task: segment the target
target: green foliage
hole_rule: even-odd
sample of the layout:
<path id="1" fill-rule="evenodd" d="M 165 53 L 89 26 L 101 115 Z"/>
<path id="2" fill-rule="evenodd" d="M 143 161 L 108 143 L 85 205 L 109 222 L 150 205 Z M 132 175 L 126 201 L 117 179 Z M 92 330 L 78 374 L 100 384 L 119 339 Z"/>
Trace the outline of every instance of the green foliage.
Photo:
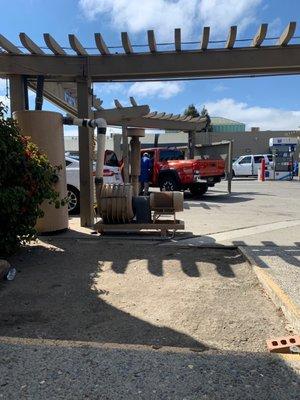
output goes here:
<path id="1" fill-rule="evenodd" d="M 46 200 L 58 207 L 66 201 L 59 200 L 59 195 L 54 189 L 53 183 L 57 177 L 57 173 L 58 169 L 51 166 L 46 156 L 40 153 L 35 145 L 29 141 L 29 138 L 22 136 L 18 127 L 14 121 L 9 118 L 5 118 L 6 110 L 4 106 L 0 102 L 0 257 L 6 256 L 16 251 L 20 245 L 35 238 L 36 232 L 34 228 L 38 217 L 44 216 L 40 207 L 41 203 Z"/>
<path id="2" fill-rule="evenodd" d="M 195 117 L 199 117 L 200 115 L 197 109 L 194 104 L 190 104 L 186 110 L 184 111 L 184 115 L 189 116 L 191 116 L 195 118 Z"/>

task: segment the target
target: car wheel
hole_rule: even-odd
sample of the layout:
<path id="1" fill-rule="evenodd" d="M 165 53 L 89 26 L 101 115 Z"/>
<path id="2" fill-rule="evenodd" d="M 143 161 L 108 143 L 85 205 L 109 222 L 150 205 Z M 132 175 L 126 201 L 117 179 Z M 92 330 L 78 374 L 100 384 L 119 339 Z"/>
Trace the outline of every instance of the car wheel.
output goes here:
<path id="1" fill-rule="evenodd" d="M 161 179 L 160 186 L 160 190 L 163 191 L 175 191 L 180 190 L 179 187 L 179 186 L 175 178 L 171 176 L 166 176 Z"/>
<path id="2" fill-rule="evenodd" d="M 72 186 L 68 186 L 67 188 L 68 206 L 68 211 L 70 215 L 78 214 L 80 211 L 80 193 L 76 188 Z"/>

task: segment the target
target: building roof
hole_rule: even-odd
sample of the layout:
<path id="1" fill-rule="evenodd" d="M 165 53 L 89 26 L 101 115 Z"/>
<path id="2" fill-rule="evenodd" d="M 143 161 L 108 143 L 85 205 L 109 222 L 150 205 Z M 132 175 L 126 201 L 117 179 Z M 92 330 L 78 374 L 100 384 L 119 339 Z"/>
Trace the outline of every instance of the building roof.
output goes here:
<path id="1" fill-rule="evenodd" d="M 211 124 L 214 125 L 245 125 L 244 123 L 232 120 L 227 118 L 221 117 L 211 117 Z"/>

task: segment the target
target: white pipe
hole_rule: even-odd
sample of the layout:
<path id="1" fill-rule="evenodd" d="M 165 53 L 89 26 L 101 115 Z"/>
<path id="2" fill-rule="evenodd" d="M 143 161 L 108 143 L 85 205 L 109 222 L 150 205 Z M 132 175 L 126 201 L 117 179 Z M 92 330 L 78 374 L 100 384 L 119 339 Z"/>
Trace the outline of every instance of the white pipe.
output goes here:
<path id="1" fill-rule="evenodd" d="M 103 173 L 105 152 L 106 134 L 107 123 L 103 118 L 91 119 L 85 119 L 69 116 L 63 118 L 63 124 L 69 125 L 73 125 L 85 127 L 97 128 L 97 147 L 96 170 L 96 176 L 95 183 L 102 185 L 103 181 Z"/>

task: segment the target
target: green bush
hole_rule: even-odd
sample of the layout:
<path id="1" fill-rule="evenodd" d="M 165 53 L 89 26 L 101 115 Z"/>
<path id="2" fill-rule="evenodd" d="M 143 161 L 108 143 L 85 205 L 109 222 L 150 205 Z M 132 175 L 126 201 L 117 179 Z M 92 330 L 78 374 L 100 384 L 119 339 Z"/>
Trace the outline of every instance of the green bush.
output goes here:
<path id="1" fill-rule="evenodd" d="M 18 127 L 14 121 L 9 118 L 5 118 L 6 110 L 4 106 L 0 102 L 0 258 L 11 254 L 17 250 L 20 245 L 35 238 L 36 235 L 35 226 L 37 218 L 43 216 L 43 212 L 40 208 L 41 203 L 46 200 L 58 207 L 65 202 L 59 199 L 59 195 L 54 188 L 53 183 L 57 177 L 57 168 L 51 166 L 46 156 L 40 153 L 35 145 L 29 141 L 29 138 L 22 136 Z"/>

